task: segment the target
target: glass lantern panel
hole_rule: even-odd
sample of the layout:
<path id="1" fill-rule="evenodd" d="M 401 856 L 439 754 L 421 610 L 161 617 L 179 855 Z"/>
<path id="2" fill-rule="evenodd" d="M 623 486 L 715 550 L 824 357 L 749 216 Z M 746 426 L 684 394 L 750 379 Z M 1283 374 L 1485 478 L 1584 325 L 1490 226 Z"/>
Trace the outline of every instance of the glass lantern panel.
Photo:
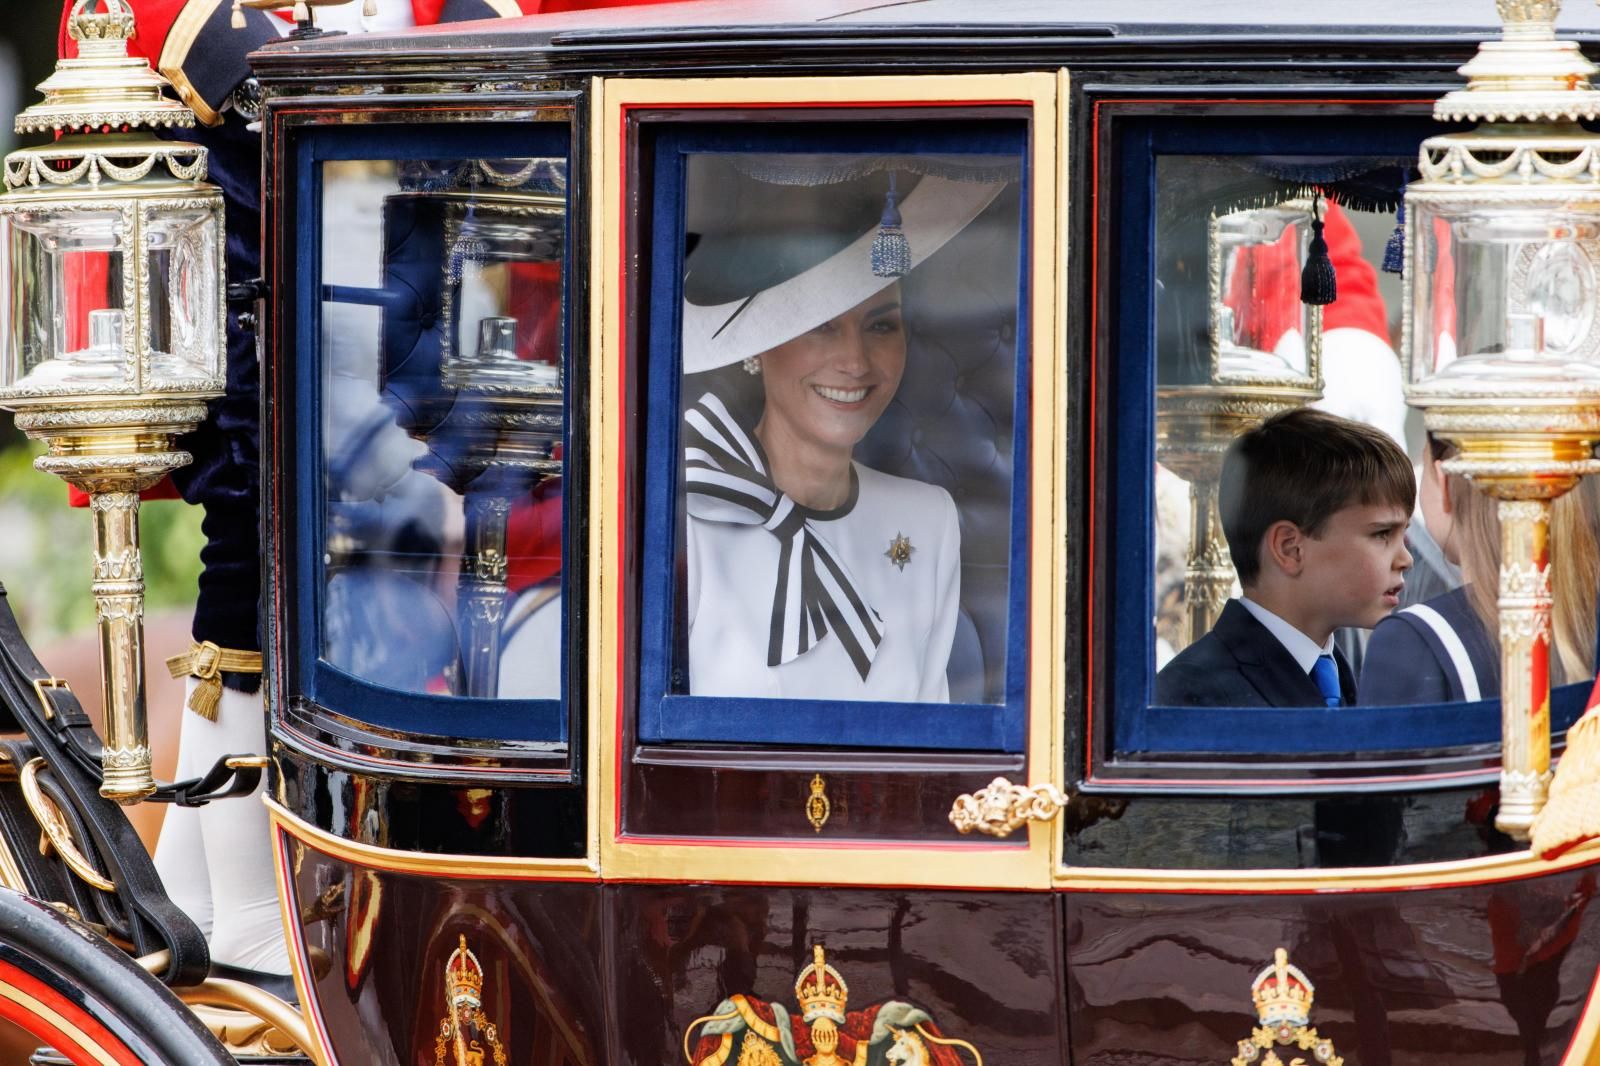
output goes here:
<path id="1" fill-rule="evenodd" d="M 1517 208 L 1419 203 L 1414 208 L 1413 298 L 1410 375 L 1419 384 L 1440 374 L 1503 382 L 1600 377 L 1600 314 L 1596 313 L 1597 266 L 1600 262 L 1600 216 L 1550 207 Z"/>
<path id="2" fill-rule="evenodd" d="M 554 701 L 563 693 L 563 278 L 566 222 L 565 159 L 341 160 L 321 162 L 320 279 L 321 429 L 325 507 L 320 659 L 340 673 L 384 689 L 418 695 Z"/>
<path id="3" fill-rule="evenodd" d="M 482 195 L 466 203 L 455 201 L 446 206 L 444 223 L 447 257 L 445 336 L 441 370 L 446 380 L 464 388 L 480 383 L 515 389 L 560 388 L 560 344 L 563 322 L 560 294 L 562 218 L 543 203 Z M 534 314 L 532 304 L 543 309 Z"/>
<path id="4" fill-rule="evenodd" d="M 1300 300 L 1299 280 L 1310 238 L 1311 202 L 1292 201 L 1214 216 L 1208 238 L 1208 253 L 1212 260 L 1210 322 L 1215 382 L 1283 379 L 1311 384 L 1308 357 L 1313 311 Z"/>
<path id="5" fill-rule="evenodd" d="M 218 324 L 219 291 L 218 236 L 219 216 L 204 209 L 185 209 L 146 216 L 144 233 L 150 283 L 147 336 L 150 353 L 150 386 L 158 388 L 176 382 L 220 376 L 221 372 Z"/>
<path id="6" fill-rule="evenodd" d="M 124 388 L 133 386 L 132 365 L 125 348 L 125 327 L 130 311 L 123 305 L 125 221 L 121 211 L 55 211 L 42 209 L 11 211 L 0 216 L 0 242 L 4 249 L 3 289 L 10 297 L 3 310 L 4 357 L 0 359 L 0 384 L 72 393 L 77 388 Z"/>

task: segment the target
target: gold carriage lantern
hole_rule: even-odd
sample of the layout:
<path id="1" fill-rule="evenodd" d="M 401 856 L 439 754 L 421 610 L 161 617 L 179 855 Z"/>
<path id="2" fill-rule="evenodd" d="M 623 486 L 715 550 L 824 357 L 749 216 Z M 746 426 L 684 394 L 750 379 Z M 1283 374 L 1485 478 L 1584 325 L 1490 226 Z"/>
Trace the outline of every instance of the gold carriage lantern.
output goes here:
<path id="1" fill-rule="evenodd" d="M 1157 460 L 1190 485 L 1190 532 L 1184 588 L 1185 610 L 1184 645 L 1210 631 L 1231 594 L 1235 575 L 1222 530 L 1218 502 L 1218 485 L 1224 452 L 1235 437 L 1267 416 L 1311 403 L 1321 397 L 1322 306 L 1301 303 L 1299 280 L 1312 237 L 1312 223 L 1317 206 L 1311 200 L 1288 200 L 1278 204 L 1212 216 L 1208 228 L 1209 323 L 1210 349 L 1205 382 L 1157 387 Z"/>
<path id="2" fill-rule="evenodd" d="M 1486 43 L 1462 70 L 1470 84 L 1441 98 L 1433 112 L 1440 121 L 1482 123 L 1470 132 L 1433 136 L 1422 145 L 1419 180 L 1406 188 L 1405 335 L 1409 402 L 1424 411 L 1427 428 L 1459 449 L 1446 469 L 1469 477 L 1480 490 L 1497 499 L 1502 532 L 1498 635 L 1502 657 L 1503 748 L 1498 829 L 1523 840 L 1546 800 L 1550 777 L 1549 656 L 1551 597 L 1548 576 L 1550 503 L 1596 467 L 1593 456 L 1600 429 L 1600 139 L 1579 124 L 1600 116 L 1600 94 L 1588 82 L 1595 70 L 1573 43 L 1554 39 L 1559 0 L 1498 0 L 1503 37 Z"/>
<path id="3" fill-rule="evenodd" d="M 136 802 L 154 789 L 145 717 L 142 633 L 143 587 L 138 535 L 138 493 L 191 459 L 173 441 L 206 418 L 206 400 L 222 395 L 225 320 L 223 203 L 219 189 L 206 183 L 206 149 L 151 132 L 193 126 L 194 113 L 163 95 L 166 80 L 126 50 L 136 28 L 127 0 L 77 0 L 69 13 L 68 32 L 79 45 L 79 59 L 63 60 L 40 88 L 46 98 L 17 117 L 18 133 L 57 133 L 56 141 L 6 156 L 0 215 L 0 407 L 14 411 L 18 427 L 49 446 L 34 465 L 90 493 L 95 532 L 94 591 L 101 641 L 105 726 L 102 794 L 123 803 Z"/>

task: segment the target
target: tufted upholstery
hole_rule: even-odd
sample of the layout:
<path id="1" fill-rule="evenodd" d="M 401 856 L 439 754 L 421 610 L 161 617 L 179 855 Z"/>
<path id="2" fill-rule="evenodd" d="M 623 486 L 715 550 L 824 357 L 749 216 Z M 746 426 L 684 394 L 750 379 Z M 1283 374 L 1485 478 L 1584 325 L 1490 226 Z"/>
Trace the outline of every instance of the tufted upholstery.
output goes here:
<path id="1" fill-rule="evenodd" d="M 948 671 L 952 702 L 998 703 L 1004 700 L 1008 611 L 1018 280 L 1018 194 L 1012 187 L 977 220 L 903 283 L 908 339 L 907 369 L 895 400 L 856 451 L 860 462 L 885 472 L 937 484 L 951 493 L 959 513 L 962 549 L 960 619 Z"/>

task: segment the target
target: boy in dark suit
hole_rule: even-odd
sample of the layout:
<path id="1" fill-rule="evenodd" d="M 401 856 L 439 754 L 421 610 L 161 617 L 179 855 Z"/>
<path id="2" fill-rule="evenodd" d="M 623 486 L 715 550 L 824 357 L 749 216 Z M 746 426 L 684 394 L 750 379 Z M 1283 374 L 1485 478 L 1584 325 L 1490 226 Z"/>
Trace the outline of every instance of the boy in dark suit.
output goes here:
<path id="1" fill-rule="evenodd" d="M 1332 641 L 1335 629 L 1348 626 L 1371 628 L 1397 606 L 1411 558 L 1403 539 L 1415 501 L 1415 477 L 1409 458 L 1387 435 L 1369 426 L 1311 409 L 1298 409 L 1272 417 L 1234 440 L 1225 455 L 1219 486 L 1220 517 L 1244 596 L 1228 602 L 1213 629 L 1181 652 L 1156 676 L 1156 704 L 1167 706 L 1338 706 L 1356 703 L 1355 677 Z"/>

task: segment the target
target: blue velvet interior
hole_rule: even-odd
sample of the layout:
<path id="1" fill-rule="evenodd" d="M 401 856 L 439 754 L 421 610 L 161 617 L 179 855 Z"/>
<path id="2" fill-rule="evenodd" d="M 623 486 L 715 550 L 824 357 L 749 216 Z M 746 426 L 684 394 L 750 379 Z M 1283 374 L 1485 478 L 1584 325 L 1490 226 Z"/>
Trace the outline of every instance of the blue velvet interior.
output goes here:
<path id="1" fill-rule="evenodd" d="M 687 675 L 675 617 L 676 566 L 645 566 L 640 637 L 640 736 L 643 741 L 735 742 L 1000 751 L 1022 751 L 1025 733 L 1028 479 L 1027 309 L 1022 301 L 1012 331 L 926 338 L 920 349 L 912 322 L 906 379 L 897 400 L 857 452 L 860 461 L 891 473 L 945 485 L 957 500 L 963 531 L 963 604 L 952 664 L 970 667 L 971 684 L 952 688 L 952 704 L 711 698 L 683 695 Z M 682 516 L 678 498 L 678 430 L 682 381 L 679 348 L 686 156 L 703 152 L 1005 153 L 1026 160 L 1027 132 L 1023 121 L 767 126 L 709 124 L 665 130 L 654 139 L 653 216 L 644 470 L 643 555 L 648 560 L 677 559 Z M 974 523 L 1009 522 L 1004 558 L 971 558 L 965 544 L 984 540 Z M 1022 256 L 997 281 L 1026 293 L 1026 189 L 1020 195 Z"/>
<path id="2" fill-rule="evenodd" d="M 1107 385 L 1115 421 L 1108 434 L 1113 471 L 1108 493 L 1111 535 L 1107 540 L 1114 595 L 1101 606 L 1111 618 L 1110 707 L 1114 756 L 1174 754 L 1339 754 L 1435 749 L 1495 742 L 1500 736 L 1499 701 L 1399 707 L 1240 709 L 1151 707 L 1155 636 L 1152 624 L 1154 533 L 1155 244 L 1156 162 L 1158 155 L 1370 156 L 1387 158 L 1412 156 L 1423 138 L 1439 131 L 1427 118 L 1414 117 L 1297 116 L 1291 119 L 1212 117 L 1123 117 L 1113 126 L 1112 219 L 1114 250 L 1111 301 L 1115 352 Z M 1562 730 L 1581 713 L 1586 684 L 1559 689 L 1552 697 L 1553 729 Z"/>
<path id="3" fill-rule="evenodd" d="M 409 304 L 389 292 L 321 284 L 322 162 L 334 160 L 569 158 L 571 132 L 566 123 L 521 124 L 409 125 L 316 128 L 299 134 L 295 146 L 297 194 L 295 350 L 292 354 L 292 403 L 300 436 L 295 453 L 294 582 L 315 593 L 298 596 L 298 624 L 290 631 L 291 651 L 311 700 L 344 716 L 385 729 L 426 736 L 537 743 L 564 743 L 570 733 L 567 699 L 482 699 L 397 691 L 342 671 L 320 658 L 327 579 L 322 558 L 327 515 L 322 434 L 322 364 L 318 357 L 322 300 L 380 306 L 390 317 Z M 566 616 L 571 566 L 563 567 L 563 633 L 567 632 Z M 398 640 L 417 619 L 397 617 L 394 621 Z M 565 344 L 569 346 L 572 315 L 564 305 Z M 571 543 L 571 515 L 563 515 L 564 544 Z M 419 344 L 428 327 L 418 323 Z M 571 287 L 563 282 L 564 304 Z M 569 419 L 567 453 L 571 454 Z"/>

